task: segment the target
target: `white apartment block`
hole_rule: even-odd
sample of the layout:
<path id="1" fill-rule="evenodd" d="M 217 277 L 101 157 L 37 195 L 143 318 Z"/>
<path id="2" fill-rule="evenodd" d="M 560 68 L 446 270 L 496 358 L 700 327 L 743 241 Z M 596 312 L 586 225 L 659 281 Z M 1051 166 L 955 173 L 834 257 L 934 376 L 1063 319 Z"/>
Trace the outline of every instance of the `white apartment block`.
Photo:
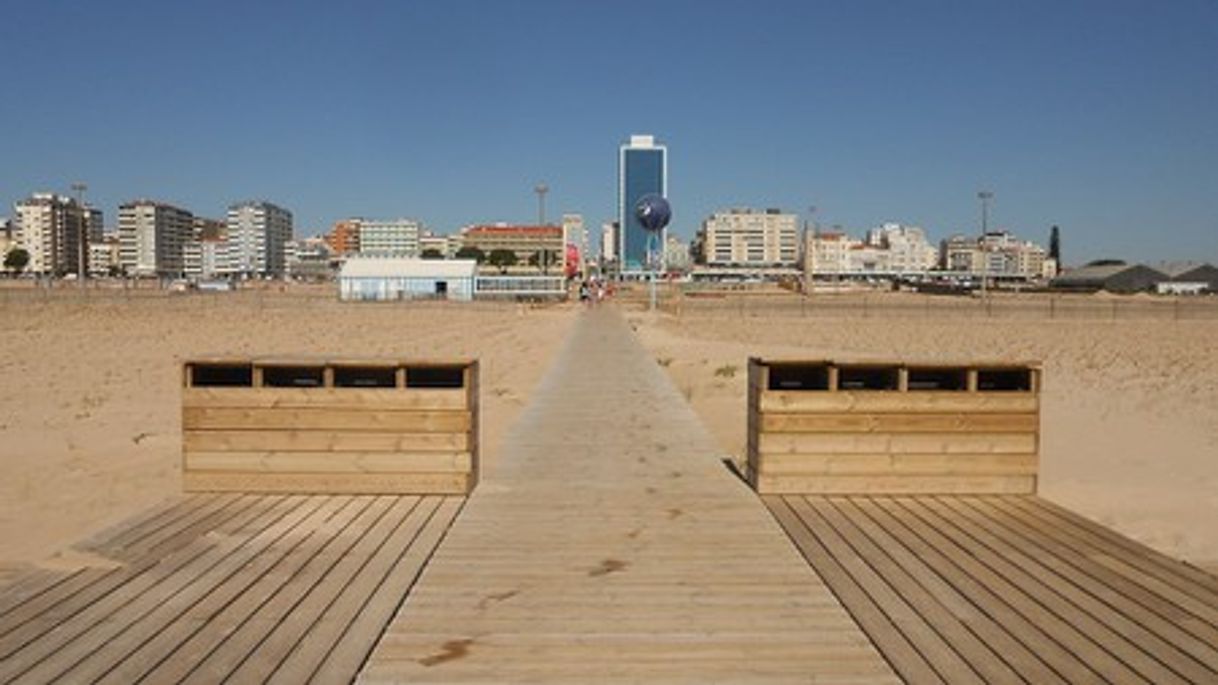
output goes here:
<path id="1" fill-rule="evenodd" d="M 361 219 L 359 229 L 359 252 L 364 255 L 394 257 L 417 257 L 421 253 L 420 242 L 421 226 L 418 221 L 406 219 L 386 220 Z"/>
<path id="2" fill-rule="evenodd" d="M 1046 262 L 1053 266 L 1044 247 L 1028 241 L 1021 241 L 1012 234 L 1005 231 L 993 231 L 978 238 L 956 235 L 942 242 L 940 263 L 943 270 L 976 276 L 1000 276 L 1036 279 L 1044 278 L 1047 271 Z"/>
<path id="3" fill-rule="evenodd" d="M 285 248 L 293 233 L 293 217 L 290 211 L 264 201 L 245 201 L 230 205 L 227 214 L 227 236 L 226 245 L 231 273 L 253 276 L 283 276 L 286 272 Z M 207 257 L 204 253 L 203 261 L 206 266 Z"/>
<path id="4" fill-rule="evenodd" d="M 139 277 L 166 277 L 179 276 L 186 273 L 186 247 L 193 237 L 194 217 L 191 212 L 166 203 L 149 200 L 137 200 L 120 205 L 118 230 L 120 257 L 120 267 L 125 275 Z"/>
<path id="5" fill-rule="evenodd" d="M 91 241 L 88 246 L 89 252 L 88 271 L 91 277 L 104 277 L 116 274 L 120 269 L 120 245 L 118 237 L 113 235 L 104 235 L 100 241 Z"/>
<path id="6" fill-rule="evenodd" d="M 811 275 L 840 275 L 851 272 L 851 250 L 862 243 L 840 232 L 815 233 L 810 231 L 806 237 L 804 254 L 805 258 L 805 272 Z"/>
<path id="7" fill-rule="evenodd" d="M 460 247 L 459 240 L 451 236 L 433 234 L 431 231 L 424 231 L 419 237 L 419 251 L 420 255 L 429 250 L 435 250 L 448 259 L 454 258 L 456 252 Z"/>
<path id="8" fill-rule="evenodd" d="M 761 210 L 742 208 L 738 208 L 714 214 L 703 222 L 702 229 L 704 250 L 707 264 L 711 266 L 743 266 L 752 267 L 775 266 L 794 266 L 797 261 L 798 243 L 797 218 L 794 214 L 784 213 L 776 209 Z"/>
<path id="9" fill-rule="evenodd" d="M 868 246 L 882 249 L 886 251 L 884 271 L 896 274 L 917 274 L 926 272 L 936 267 L 939 260 L 939 250 L 928 241 L 924 230 L 919 227 L 907 226 L 897 223 L 886 223 L 869 231 L 866 242 Z"/>
<path id="10" fill-rule="evenodd" d="M 616 260 L 618 239 L 617 241 L 618 224 L 615 222 L 606 222 L 602 224 L 601 245 L 601 259 L 607 262 L 611 262 Z"/>
<path id="11" fill-rule="evenodd" d="M 16 223 L 13 238 L 14 247 L 25 249 L 31 257 L 26 271 L 39 274 L 62 275 L 79 272 L 82 250 L 86 261 L 88 256 L 87 242 L 92 234 L 100 237 L 102 230 L 102 212 L 86 206 L 82 209 L 75 199 L 48 193 L 35 193 L 30 198 L 15 203 Z"/>
<path id="12" fill-rule="evenodd" d="M 692 266 L 689 243 L 682 241 L 675 236 L 669 235 L 665 240 L 663 252 L 664 269 L 671 271 L 688 271 Z"/>

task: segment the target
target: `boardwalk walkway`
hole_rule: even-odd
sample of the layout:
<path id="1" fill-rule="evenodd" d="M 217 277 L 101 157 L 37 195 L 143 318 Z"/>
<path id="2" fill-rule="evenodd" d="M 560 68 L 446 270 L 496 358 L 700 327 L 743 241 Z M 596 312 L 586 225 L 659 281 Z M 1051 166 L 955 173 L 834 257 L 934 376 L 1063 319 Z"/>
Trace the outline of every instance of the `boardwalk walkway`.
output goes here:
<path id="1" fill-rule="evenodd" d="M 377 647 L 361 676 L 367 682 L 606 682 L 895 682 L 896 677 L 868 639 L 801 557 L 758 499 L 718 461 L 715 444 L 674 387 L 640 346 L 619 314 L 604 308 L 583 315 L 493 464 Z"/>

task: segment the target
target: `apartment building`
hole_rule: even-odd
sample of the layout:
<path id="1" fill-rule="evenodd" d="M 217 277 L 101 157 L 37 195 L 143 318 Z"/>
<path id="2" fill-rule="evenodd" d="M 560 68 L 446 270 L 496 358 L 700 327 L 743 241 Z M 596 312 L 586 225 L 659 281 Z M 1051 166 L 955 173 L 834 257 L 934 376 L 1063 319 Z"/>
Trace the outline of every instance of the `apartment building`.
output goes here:
<path id="1" fill-rule="evenodd" d="M 703 222 L 701 229 L 701 240 L 707 264 L 713 266 L 765 267 L 769 266 L 792 267 L 796 265 L 798 256 L 798 221 L 796 215 L 773 209 L 732 208 L 726 211 L 717 212 Z"/>
<path id="2" fill-rule="evenodd" d="M 269 202 L 252 200 L 235 203 L 229 207 L 226 221 L 227 243 L 233 273 L 249 276 L 283 276 L 286 272 L 286 246 L 293 234 L 293 216 L 290 211 Z"/>
<path id="3" fill-rule="evenodd" d="M 76 199 L 51 193 L 36 193 L 14 204 L 16 219 L 12 242 L 14 246 L 29 252 L 30 260 L 26 270 L 31 273 L 60 276 L 81 273 L 82 265 L 87 275 L 88 241 L 95 236 L 100 239 L 103 233 L 103 215 L 101 211 L 78 203 Z"/>
<path id="4" fill-rule="evenodd" d="M 125 275 L 137 277 L 176 277 L 186 273 L 186 247 L 193 237 L 194 217 L 191 212 L 167 203 L 143 199 L 120 204 L 118 221 L 119 267 Z"/>

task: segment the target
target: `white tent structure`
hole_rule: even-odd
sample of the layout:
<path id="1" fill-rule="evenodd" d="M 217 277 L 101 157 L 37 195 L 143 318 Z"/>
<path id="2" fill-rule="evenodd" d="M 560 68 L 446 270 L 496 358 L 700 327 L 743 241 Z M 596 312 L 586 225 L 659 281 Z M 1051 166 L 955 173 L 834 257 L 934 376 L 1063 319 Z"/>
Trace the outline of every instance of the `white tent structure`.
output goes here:
<path id="1" fill-rule="evenodd" d="M 340 297 L 345 300 L 382 300 L 429 299 L 472 300 L 474 295 L 477 264 L 475 260 L 430 260 L 407 258 L 369 257 L 352 257 L 345 262 L 339 273 Z"/>

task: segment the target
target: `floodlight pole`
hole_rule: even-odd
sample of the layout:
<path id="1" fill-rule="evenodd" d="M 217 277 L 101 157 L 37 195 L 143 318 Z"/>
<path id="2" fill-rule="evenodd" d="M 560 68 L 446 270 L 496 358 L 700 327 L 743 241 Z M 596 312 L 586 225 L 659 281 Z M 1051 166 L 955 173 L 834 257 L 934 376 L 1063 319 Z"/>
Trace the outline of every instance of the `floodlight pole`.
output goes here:
<path id="1" fill-rule="evenodd" d="M 80 182 L 71 183 L 71 189 L 75 192 L 78 205 L 78 271 L 77 275 L 78 287 L 84 287 L 86 264 L 87 236 L 86 213 L 84 203 L 84 194 L 87 190 L 87 184 Z"/>
<path id="2" fill-rule="evenodd" d="M 994 196 L 993 192 L 985 190 L 977 192 L 977 197 L 981 201 L 982 219 L 982 231 L 981 244 L 983 256 L 982 283 L 982 293 L 983 299 L 988 295 L 988 271 L 989 251 L 986 236 L 988 232 L 989 202 Z"/>
<path id="3" fill-rule="evenodd" d="M 539 219 L 538 226 L 545 226 L 545 196 L 549 189 L 548 185 L 544 183 L 541 183 L 535 186 L 534 191 L 538 196 L 539 206 Z"/>

